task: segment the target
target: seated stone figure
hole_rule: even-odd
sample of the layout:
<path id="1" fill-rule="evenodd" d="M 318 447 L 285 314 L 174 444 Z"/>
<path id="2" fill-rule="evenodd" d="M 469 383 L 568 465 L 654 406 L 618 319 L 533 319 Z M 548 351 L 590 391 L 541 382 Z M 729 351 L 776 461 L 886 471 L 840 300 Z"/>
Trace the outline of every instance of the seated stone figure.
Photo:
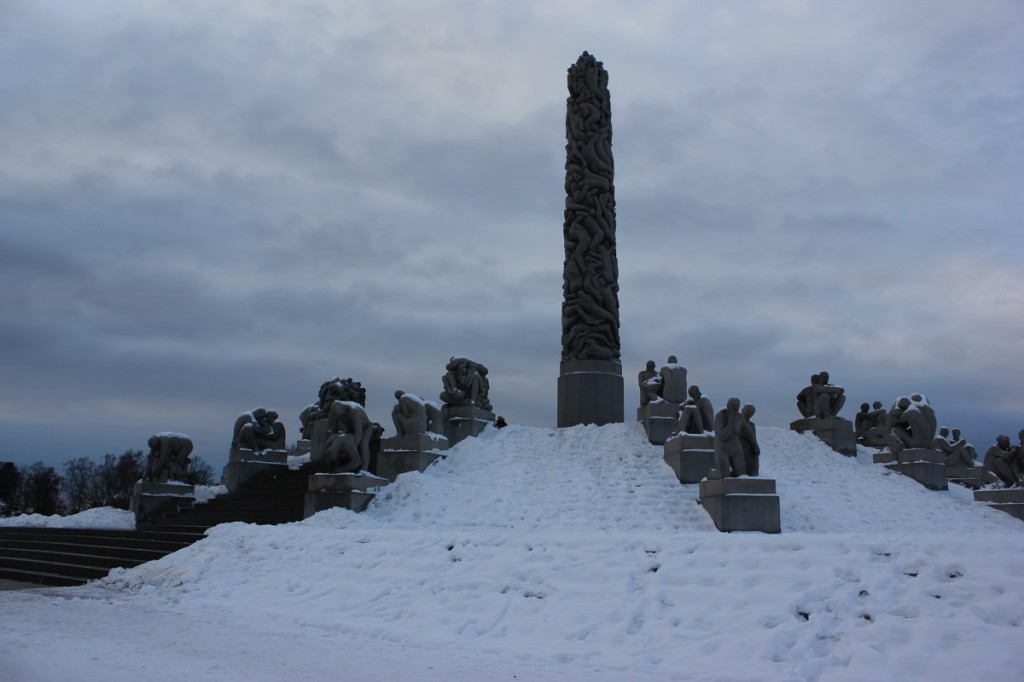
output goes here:
<path id="1" fill-rule="evenodd" d="M 859 444 L 869 447 L 879 448 L 894 447 L 898 450 L 902 448 L 902 443 L 891 434 L 891 424 L 889 411 L 883 408 L 881 401 L 875 401 L 869 410 L 867 403 L 861 404 L 861 410 L 855 418 L 855 433 Z"/>
<path id="2" fill-rule="evenodd" d="M 190 438 L 182 434 L 170 432 L 162 432 L 151 437 L 148 441 L 150 451 L 148 455 L 144 480 L 148 482 L 165 483 L 169 481 L 185 481 L 190 460 L 189 456 L 193 449 L 193 444 Z"/>
<path id="3" fill-rule="evenodd" d="M 903 448 L 929 448 L 934 440 L 937 426 L 937 422 L 934 411 L 924 396 L 916 393 L 908 398 L 904 396 L 899 399 L 890 411 L 890 416 L 892 427 L 892 434 Z M 899 452 L 897 448 L 892 452 Z"/>
<path id="4" fill-rule="evenodd" d="M 979 458 L 976 448 L 971 444 L 965 440 L 965 444 L 964 448 L 972 461 L 977 465 Z M 951 438 L 953 442 L 959 441 L 961 438 L 961 431 L 957 428 L 953 428 L 951 434 Z"/>
<path id="5" fill-rule="evenodd" d="M 260 454 L 265 449 L 282 450 L 286 449 L 286 435 L 284 425 L 278 421 L 278 412 L 257 408 L 248 412 L 244 412 L 237 417 L 233 428 L 232 448 L 246 448 Z"/>
<path id="6" fill-rule="evenodd" d="M 753 476 L 757 476 L 759 472 L 759 457 L 760 451 L 756 436 L 756 425 L 751 421 L 756 409 L 752 404 L 745 404 L 741 410 L 744 421 L 744 427 L 741 433 L 742 437 L 742 444 L 747 475 Z"/>
<path id="7" fill-rule="evenodd" d="M 652 359 L 646 362 L 646 368 L 638 373 L 638 385 L 640 392 L 640 406 L 642 407 L 658 397 L 658 393 L 656 389 L 652 395 L 651 391 L 648 385 L 648 381 L 658 376 L 655 363 Z"/>
<path id="8" fill-rule="evenodd" d="M 702 394 L 697 385 L 691 385 L 688 390 L 689 397 L 681 404 L 677 425 L 677 433 L 702 434 L 712 430 L 714 421 L 714 411 L 710 400 Z"/>
<path id="9" fill-rule="evenodd" d="M 743 446 L 744 433 L 746 429 L 745 421 L 740 408 L 740 399 L 732 397 L 728 399 L 726 407 L 720 410 L 716 415 L 714 421 L 714 456 L 715 466 L 708 475 L 708 479 L 719 479 L 727 477 L 739 477 L 747 474 Z"/>
<path id="10" fill-rule="evenodd" d="M 325 444 L 325 460 L 334 473 L 356 472 L 366 469 L 370 462 L 370 443 L 374 430 L 374 426 L 361 405 L 357 402 L 336 400 L 329 405 L 327 414 L 329 434 Z"/>
<path id="11" fill-rule="evenodd" d="M 799 411 L 805 419 L 815 417 L 815 392 L 817 384 L 821 381 L 818 374 L 815 374 L 810 377 L 810 385 L 801 390 L 797 395 L 796 402 Z"/>
<path id="12" fill-rule="evenodd" d="M 836 417 L 845 403 L 845 389 L 829 384 L 830 377 L 828 372 L 823 371 L 818 374 L 812 375 L 810 385 L 801 390 L 797 397 L 797 407 L 804 418 L 823 418 Z"/>
<path id="13" fill-rule="evenodd" d="M 484 410 L 490 411 L 492 406 L 488 399 L 489 383 L 486 377 L 488 371 L 486 367 L 469 359 L 452 357 L 446 367 L 446 373 L 442 378 L 444 389 L 440 396 L 441 401 L 447 406 L 475 406 Z"/>
<path id="14" fill-rule="evenodd" d="M 418 396 L 406 392 L 400 389 L 395 392 L 397 402 L 392 411 L 392 416 L 397 436 L 400 437 L 410 434 L 425 433 L 428 429 L 429 418 L 425 401 Z"/>
<path id="15" fill-rule="evenodd" d="M 948 427 L 942 427 L 932 443 L 932 448 L 938 450 L 943 453 L 944 464 L 947 466 L 958 466 L 973 467 L 975 464 L 974 458 L 968 450 L 966 440 L 962 439 L 951 440 Z"/>
<path id="16" fill-rule="evenodd" d="M 681 403 L 687 398 L 687 369 L 679 364 L 676 355 L 670 355 L 667 360 L 667 364 L 660 369 L 659 375 L 661 379 L 661 397 L 668 402 Z"/>
<path id="17" fill-rule="evenodd" d="M 998 435 L 994 445 L 989 448 L 984 457 L 983 467 L 987 475 L 1006 487 L 1016 487 L 1024 485 L 1024 465 L 1021 460 L 1022 454 L 1022 446 L 1011 446 L 1009 437 L 1005 435 Z M 1020 435 L 1024 440 L 1024 431 Z"/>

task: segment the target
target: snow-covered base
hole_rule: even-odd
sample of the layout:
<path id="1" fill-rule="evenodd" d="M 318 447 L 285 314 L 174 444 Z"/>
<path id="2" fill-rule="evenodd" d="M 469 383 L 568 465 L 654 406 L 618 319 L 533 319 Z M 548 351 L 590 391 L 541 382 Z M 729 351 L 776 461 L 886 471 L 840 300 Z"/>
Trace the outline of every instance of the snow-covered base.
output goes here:
<path id="1" fill-rule="evenodd" d="M 762 476 L 776 479 L 782 507 L 782 534 L 718 533 L 696 500 L 697 486 L 681 486 L 637 424 L 555 430 L 512 426 L 461 442 L 426 472 L 403 474 L 361 514 L 333 508 L 290 526 L 221 525 L 202 541 L 178 553 L 80 588 L 0 593 L 0 653 L 12 679 L 27 681 L 96 677 L 116 681 L 188 679 L 306 680 L 345 679 L 496 680 L 824 679 L 828 680 L 1019 679 L 1024 638 L 1024 522 L 975 503 L 968 490 L 931 491 L 860 456 L 840 457 L 813 436 L 760 426 Z M 168 644 L 152 654 L 154 640 Z"/>
<path id="2" fill-rule="evenodd" d="M 94 529 L 107 529 L 122 530 L 135 528 L 135 515 L 131 511 L 118 509 L 110 507 L 102 507 L 87 510 L 70 516 L 46 516 L 38 514 L 25 514 L 8 518 L 0 518 L 0 526 Z"/>

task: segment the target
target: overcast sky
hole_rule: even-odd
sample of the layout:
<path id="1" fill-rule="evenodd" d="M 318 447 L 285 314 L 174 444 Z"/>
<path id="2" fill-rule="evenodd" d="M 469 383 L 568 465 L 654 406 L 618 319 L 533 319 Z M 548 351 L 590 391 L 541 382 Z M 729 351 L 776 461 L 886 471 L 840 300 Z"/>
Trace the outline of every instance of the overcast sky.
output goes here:
<path id="1" fill-rule="evenodd" d="M 169 429 L 192 435 L 198 453 L 218 468 L 226 462 L 232 425 L 238 413 L 259 406 L 279 410 L 293 441 L 300 413 L 328 377 L 354 377 L 367 387 L 369 416 L 388 427 L 397 387 L 436 400 L 447 358 L 462 354 L 488 366 L 494 409 L 515 424 L 554 425 L 560 337 L 566 70 L 585 49 L 605 63 L 612 97 L 626 415 L 639 403 L 634 379 L 646 360 L 676 354 L 717 408 L 733 395 L 758 406 L 757 423 L 781 426 L 798 417 L 794 397 L 813 373 L 826 369 L 849 396 L 843 415 L 852 419 L 858 404 L 922 391 L 944 425 L 959 426 L 980 449 L 1024 427 L 1024 233 L 1024 4 L 1018 0 L 866 2 L 609 2 L 182 2 L 1 0 L 0 22 L 0 460 L 61 462 L 142 448 L 151 434 Z"/>

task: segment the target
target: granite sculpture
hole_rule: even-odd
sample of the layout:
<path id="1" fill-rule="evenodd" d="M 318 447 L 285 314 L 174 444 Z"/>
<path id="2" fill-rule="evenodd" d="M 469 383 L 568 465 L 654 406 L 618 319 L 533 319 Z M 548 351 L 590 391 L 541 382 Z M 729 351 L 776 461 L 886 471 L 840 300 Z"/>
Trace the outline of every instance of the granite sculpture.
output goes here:
<path id="1" fill-rule="evenodd" d="M 330 405 L 336 400 L 353 402 L 365 407 L 366 401 L 366 391 L 360 382 L 354 380 L 350 377 L 343 379 L 335 377 L 322 383 L 318 391 L 318 401 L 305 407 L 299 416 L 301 427 L 301 432 L 304 439 L 313 439 L 313 424 L 318 421 L 327 418 Z"/>
<path id="2" fill-rule="evenodd" d="M 899 449 L 903 446 L 892 434 L 892 424 L 889 410 L 885 409 L 881 401 L 876 401 L 870 406 L 866 403 L 862 403 L 860 409 L 855 418 L 855 434 L 858 443 L 867 447 L 882 448 L 895 448 Z"/>
<path id="3" fill-rule="evenodd" d="M 398 438 L 409 434 L 427 433 L 430 420 L 428 414 L 426 401 L 418 396 L 399 389 L 394 394 L 397 402 L 392 411 L 392 417 Z"/>
<path id="4" fill-rule="evenodd" d="M 811 384 L 798 393 L 797 400 L 797 406 L 804 418 L 821 418 L 836 417 L 845 403 L 845 390 L 841 387 L 829 383 L 830 377 L 828 373 L 824 371 L 811 376 Z"/>
<path id="5" fill-rule="evenodd" d="M 975 466 L 975 458 L 972 453 L 973 448 L 969 449 L 969 445 L 966 440 L 961 438 L 951 439 L 948 427 L 942 427 L 932 442 L 932 447 L 943 453 L 944 464 L 948 467 L 960 466 L 971 467 Z"/>
<path id="6" fill-rule="evenodd" d="M 161 432 L 149 438 L 148 443 L 150 450 L 147 458 L 146 471 L 144 478 L 144 482 L 165 483 L 169 481 L 185 481 L 193 445 L 192 441 L 187 435 L 171 432 Z"/>
<path id="7" fill-rule="evenodd" d="M 1022 443 L 1015 446 L 1011 445 L 1009 437 L 1002 434 L 997 436 L 996 443 L 987 450 L 983 462 L 984 469 L 989 479 L 997 482 L 1004 487 L 1019 487 L 1024 486 L 1024 429 L 1019 434 Z"/>
<path id="8" fill-rule="evenodd" d="M 444 405 L 454 407 L 471 406 L 490 411 L 492 407 L 488 395 L 489 391 L 488 370 L 484 365 L 462 357 L 452 357 L 446 366 L 446 372 L 442 378 L 444 389 L 440 395 L 440 399 Z"/>
<path id="9" fill-rule="evenodd" d="M 563 231 L 565 254 L 563 266 L 562 350 L 558 391 L 558 427 L 589 423 L 598 425 L 623 422 L 623 386 L 620 356 L 618 276 L 610 95 L 608 89 L 608 74 L 601 63 L 585 51 L 568 71 L 568 93 L 566 123 L 565 205 Z"/>
<path id="10" fill-rule="evenodd" d="M 645 368 L 638 373 L 638 385 L 640 393 L 640 406 L 642 407 L 657 399 L 661 392 L 661 386 L 660 375 L 656 368 L 656 363 L 652 360 L 647 360 Z"/>
<path id="11" fill-rule="evenodd" d="M 284 424 L 277 420 L 279 416 L 276 411 L 257 408 L 250 411 L 241 413 L 236 419 L 233 429 L 233 435 L 231 443 L 232 449 L 246 448 L 259 455 L 265 450 L 286 450 L 286 434 Z"/>
<path id="12" fill-rule="evenodd" d="M 727 400 L 726 407 L 722 408 L 715 416 L 713 424 L 714 436 L 715 467 L 709 474 L 708 478 L 713 479 L 743 476 L 747 474 L 743 445 L 745 426 L 745 420 L 740 408 L 740 399 L 732 397 Z"/>
<path id="13" fill-rule="evenodd" d="M 713 430 L 714 412 L 710 399 L 703 395 L 697 385 L 691 385 L 688 389 L 688 397 L 680 406 L 677 429 L 677 433 L 700 434 Z"/>
<path id="14" fill-rule="evenodd" d="M 333 400 L 327 409 L 327 436 L 324 446 L 324 459 L 334 473 L 356 472 L 368 469 L 370 465 L 370 441 L 374 431 L 374 425 L 369 419 L 363 406 L 354 401 Z"/>
<path id="15" fill-rule="evenodd" d="M 675 355 L 670 355 L 667 360 L 667 364 L 660 369 L 659 375 L 661 379 L 661 398 L 669 402 L 680 404 L 687 399 L 687 369 L 679 364 Z"/>
<path id="16" fill-rule="evenodd" d="M 934 439 L 937 428 L 937 421 L 934 411 L 923 394 L 915 393 L 909 397 L 903 396 L 899 398 L 890 410 L 889 419 L 891 426 L 891 434 L 895 439 L 890 446 L 893 452 L 897 453 L 904 448 L 930 448 Z"/>
<path id="17" fill-rule="evenodd" d="M 756 436 L 756 426 L 751 419 L 757 410 L 752 404 L 746 404 L 741 408 L 741 413 L 744 423 L 744 427 L 741 433 L 741 440 L 744 456 L 744 461 L 747 475 L 752 476 L 758 476 L 759 470 L 759 460 L 760 450 Z"/>

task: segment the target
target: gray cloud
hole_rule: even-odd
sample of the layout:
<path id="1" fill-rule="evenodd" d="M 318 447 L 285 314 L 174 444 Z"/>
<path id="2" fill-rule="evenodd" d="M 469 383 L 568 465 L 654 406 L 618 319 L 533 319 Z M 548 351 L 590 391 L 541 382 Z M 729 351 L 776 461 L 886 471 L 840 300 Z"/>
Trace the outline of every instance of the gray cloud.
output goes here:
<path id="1" fill-rule="evenodd" d="M 350 375 L 368 385 L 370 415 L 386 424 L 395 387 L 435 397 L 447 357 L 466 354 L 490 366 L 494 403 L 511 422 L 552 425 L 560 330 L 565 69 L 584 48 L 602 58 L 610 72 L 615 133 L 626 415 L 636 400 L 631 379 L 646 361 L 676 353 L 716 402 L 735 394 L 758 405 L 758 423 L 783 425 L 793 418 L 793 398 L 811 373 L 827 368 L 857 403 L 919 390 L 930 396 L 942 422 L 957 422 L 978 446 L 1020 427 L 1024 296 L 1019 285 L 1022 148 L 1021 7 L 1014 1 L 918 8 L 878 2 L 837 5 L 652 1 L 636 7 L 582 3 L 432 3 L 307 3 L 190 6 L 177 3 L 4 3 L 0 20 L 0 78 L 0 286 L 1 459 L 52 461 L 141 447 L 150 433 L 171 428 L 194 436 L 200 454 L 218 465 L 226 459 L 226 427 L 237 413 L 259 404 L 280 410 L 291 429 L 324 378 Z"/>

